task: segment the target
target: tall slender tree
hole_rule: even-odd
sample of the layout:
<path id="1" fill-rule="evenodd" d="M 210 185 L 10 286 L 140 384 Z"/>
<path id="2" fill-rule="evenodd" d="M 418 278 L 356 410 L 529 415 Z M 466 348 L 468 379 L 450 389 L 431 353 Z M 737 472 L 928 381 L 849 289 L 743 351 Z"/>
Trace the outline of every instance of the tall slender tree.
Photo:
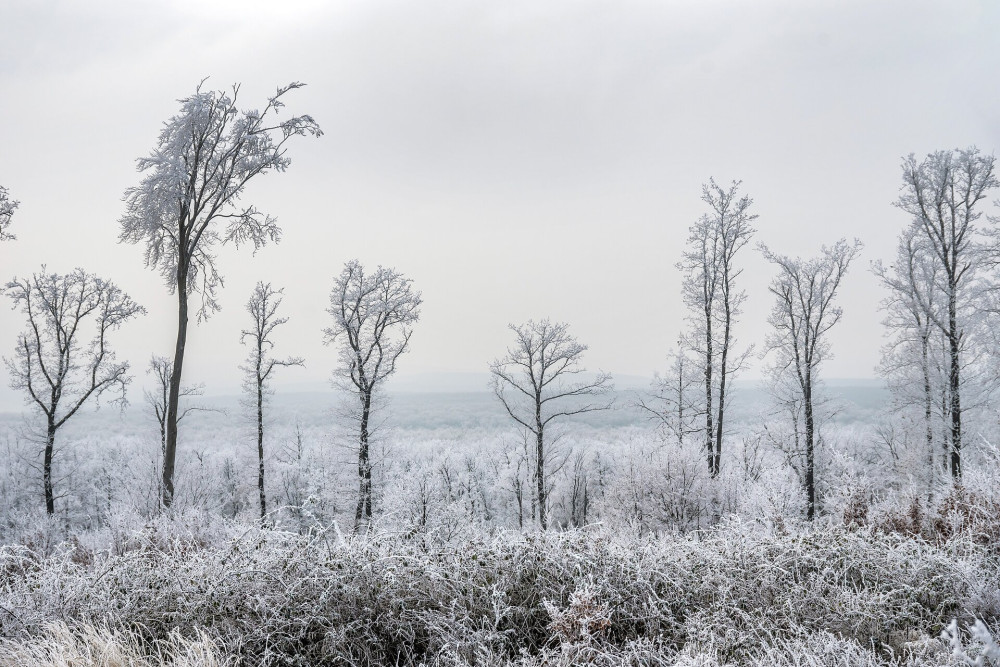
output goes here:
<path id="1" fill-rule="evenodd" d="M 19 335 L 14 357 L 4 359 L 11 375 L 11 387 L 25 392 L 27 402 L 45 417 L 45 429 L 42 468 L 45 504 L 48 515 L 55 513 L 55 495 L 53 481 L 53 461 L 57 432 L 91 399 L 99 399 L 106 391 L 115 390 L 119 392 L 113 401 L 124 407 L 126 403 L 126 388 L 130 380 L 128 362 L 117 361 L 109 343 L 110 333 L 122 324 L 145 311 L 114 284 L 80 269 L 65 275 L 46 273 L 43 266 L 42 272 L 25 279 L 15 279 L 5 285 L 5 293 L 27 317 L 25 332 Z"/>
<path id="2" fill-rule="evenodd" d="M 911 224 L 900 236 L 894 263 L 888 266 L 879 261 L 873 263 L 872 270 L 889 292 L 883 302 L 884 324 L 892 336 L 883 350 L 879 371 L 885 376 L 899 410 L 918 405 L 923 423 L 923 436 L 928 464 L 927 468 L 928 494 L 932 493 L 936 482 L 939 456 L 935 433 L 936 397 L 947 390 L 947 384 L 942 384 L 935 353 L 942 334 L 928 313 L 935 312 L 943 319 L 943 293 L 939 288 L 938 267 L 929 255 L 926 241 L 917 224 Z M 948 438 L 944 437 L 944 446 L 949 452 Z M 944 460 L 946 468 L 950 465 L 947 455 Z"/>
<path id="3" fill-rule="evenodd" d="M 339 345 L 340 363 L 335 372 L 335 381 L 353 394 L 357 401 L 351 415 L 356 416 L 359 489 L 354 528 L 356 532 L 371 520 L 373 511 L 372 460 L 370 448 L 371 420 L 376 398 L 386 379 L 394 373 L 398 359 L 407 351 L 412 333 L 412 326 L 419 320 L 419 308 L 422 302 L 421 294 L 413 290 L 412 281 L 394 269 L 379 267 L 369 274 L 356 259 L 345 265 L 332 290 L 328 311 L 335 323 L 324 331 L 326 343 Z"/>
<path id="4" fill-rule="evenodd" d="M 748 244 L 755 230 L 751 223 L 758 217 L 750 211 L 753 201 L 749 196 L 739 194 L 740 181 L 735 181 L 726 189 L 711 180 L 703 186 L 702 199 L 711 209 L 690 228 L 687 248 L 677 266 L 684 273 L 683 297 L 692 327 L 687 343 L 699 355 L 704 394 L 703 414 L 705 422 L 704 433 L 708 470 L 714 478 L 720 471 L 729 384 L 750 353 L 750 348 L 738 354 L 734 348 L 735 340 L 734 329 L 747 295 L 736 286 L 741 271 L 736 262 L 738 252 Z"/>
<path id="5" fill-rule="evenodd" d="M 177 332 L 167 406 L 166 439 L 162 476 L 164 505 L 169 507 L 173 499 L 178 416 L 177 411 L 186 346 L 190 294 L 200 293 L 199 321 L 218 309 L 217 290 L 223 282 L 215 267 L 215 252 L 220 243 L 252 244 L 255 251 L 269 241 L 278 241 L 281 232 L 275 219 L 240 201 L 249 181 L 262 173 L 286 170 L 291 160 L 286 156 L 287 143 L 293 136 L 321 136 L 319 125 L 308 114 L 283 120 L 276 119 L 287 93 L 305 84 L 293 83 L 278 89 L 262 110 L 238 110 L 238 84 L 229 91 L 205 91 L 200 84 L 193 95 L 180 100 L 181 111 L 165 123 L 153 153 L 138 160 L 138 172 L 145 173 L 139 185 L 129 188 L 124 195 L 126 211 L 121 220 L 120 242 L 145 243 L 145 265 L 158 270 L 178 300 Z"/>
<path id="6" fill-rule="evenodd" d="M 283 289 L 274 289 L 270 283 L 258 282 L 245 308 L 253 319 L 253 327 L 241 332 L 241 344 L 249 343 L 251 348 L 246 362 L 242 369 L 245 374 L 244 389 L 249 399 L 250 406 L 255 412 L 256 435 L 258 460 L 258 483 L 260 518 L 263 523 L 266 519 L 264 428 L 265 424 L 264 413 L 266 400 L 271 393 L 270 383 L 274 369 L 278 367 L 304 366 L 304 359 L 297 357 L 277 359 L 270 355 L 274 345 L 273 334 L 275 329 L 288 321 L 288 317 L 278 317 L 277 312 L 282 302 Z"/>
<path id="7" fill-rule="evenodd" d="M 973 147 L 949 151 L 935 151 L 918 163 L 913 153 L 903 160 L 903 190 L 895 205 L 911 216 L 912 223 L 927 249 L 926 255 L 934 263 L 939 289 L 943 295 L 943 309 L 927 307 L 923 313 L 942 333 L 947 340 L 948 410 L 950 417 L 950 466 L 953 479 L 957 481 L 962 477 L 961 454 L 963 443 L 962 421 L 963 411 L 962 397 L 963 339 L 966 333 L 963 328 L 962 311 L 970 306 L 977 272 L 984 259 L 982 244 L 977 236 L 976 223 L 983 214 L 979 206 L 991 190 L 1000 186 L 995 174 L 995 157 L 982 154 Z"/>
<path id="8" fill-rule="evenodd" d="M 772 354 L 774 373 L 779 376 L 791 376 L 791 385 L 795 390 L 795 404 L 801 402 L 803 425 L 802 442 L 804 450 L 803 480 L 807 497 L 807 519 L 813 520 L 816 510 L 815 452 L 816 441 L 815 392 L 818 381 L 818 371 L 823 361 L 831 357 L 827 334 L 841 319 L 842 309 L 834 305 L 834 298 L 849 265 L 857 257 L 862 247 L 860 241 L 849 242 L 842 240 L 831 247 L 823 247 L 819 257 L 806 260 L 779 255 L 761 246 L 765 258 L 776 265 L 779 271 L 769 288 L 776 301 L 769 318 L 773 331 L 768 337 L 766 352 Z"/>

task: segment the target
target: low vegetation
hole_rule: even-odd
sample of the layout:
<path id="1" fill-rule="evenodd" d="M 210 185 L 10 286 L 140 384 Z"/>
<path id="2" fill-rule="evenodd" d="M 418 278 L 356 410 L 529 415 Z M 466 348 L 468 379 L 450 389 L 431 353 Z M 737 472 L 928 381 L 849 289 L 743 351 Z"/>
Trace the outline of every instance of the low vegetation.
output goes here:
<path id="1" fill-rule="evenodd" d="M 949 509 L 945 500 L 938 515 L 921 519 L 925 532 L 907 530 L 896 516 L 873 516 L 800 529 L 734 519 L 686 536 L 591 528 L 550 534 L 471 528 L 446 540 L 434 533 L 402 537 L 397 534 L 342 535 L 336 527 L 301 535 L 190 513 L 147 520 L 121 515 L 104 528 L 58 544 L 46 553 L 38 545 L 5 546 L 0 551 L 0 633 L 7 638 L 0 651 L 0 664 L 105 665 L 128 664 L 216 665 L 581 664 L 718 665 L 988 665 L 999 656 L 989 630 L 1000 622 L 1000 549 L 997 542 L 980 538 L 985 526 Z"/>

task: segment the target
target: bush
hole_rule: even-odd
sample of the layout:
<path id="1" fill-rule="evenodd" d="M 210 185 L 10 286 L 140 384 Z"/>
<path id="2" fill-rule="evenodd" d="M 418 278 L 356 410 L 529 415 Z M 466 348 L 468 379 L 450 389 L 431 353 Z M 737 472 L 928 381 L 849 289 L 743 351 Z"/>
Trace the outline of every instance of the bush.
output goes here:
<path id="1" fill-rule="evenodd" d="M 548 535 L 469 529 L 454 541 L 438 541 L 433 534 L 404 539 L 390 533 L 346 538 L 331 530 L 306 536 L 187 516 L 179 520 L 157 519 L 81 558 L 78 547 L 57 549 L 49 557 L 10 547 L 1 551 L 0 634 L 24 642 L 53 622 L 130 634 L 147 647 L 158 647 L 178 636 L 197 641 L 200 632 L 250 664 L 505 664 L 611 664 L 620 659 L 637 664 L 706 659 L 708 664 L 762 664 L 794 648 L 813 655 L 867 655 L 863 664 L 892 664 L 921 638 L 936 637 L 952 619 L 995 621 L 999 615 L 996 554 L 976 543 L 939 544 L 870 528 L 822 527 L 803 533 L 772 533 L 759 524 L 731 523 L 685 538 L 580 530 Z M 786 662 L 776 664 L 847 664 L 846 662 Z"/>

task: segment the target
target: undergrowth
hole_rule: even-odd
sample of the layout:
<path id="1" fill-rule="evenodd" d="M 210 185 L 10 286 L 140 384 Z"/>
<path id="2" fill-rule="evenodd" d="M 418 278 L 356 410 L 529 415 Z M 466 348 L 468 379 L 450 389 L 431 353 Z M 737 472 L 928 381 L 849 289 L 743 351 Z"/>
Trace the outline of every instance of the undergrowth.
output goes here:
<path id="1" fill-rule="evenodd" d="M 521 665 L 601 664 L 706 665 L 926 665 L 990 663 L 989 630 L 1000 617 L 1000 558 L 978 533 L 955 531 L 937 541 L 875 525 L 833 525 L 792 532 L 735 520 L 687 537 L 641 535 L 630 531 L 582 530 L 543 534 L 471 529 L 447 540 L 376 533 L 345 537 L 334 529 L 301 535 L 218 521 L 200 522 L 183 517 L 161 517 L 136 527 L 109 531 L 104 541 L 72 540 L 45 555 L 25 545 L 0 547 L 0 634 L 7 639 L 0 650 L 0 664 L 107 665 L 119 664 L 412 665 L 420 664 Z M 42 658 L 57 644 L 80 654 L 101 643 L 123 645 L 123 654 L 147 657 L 123 663 Z M 189 659 L 196 646 L 205 655 Z"/>

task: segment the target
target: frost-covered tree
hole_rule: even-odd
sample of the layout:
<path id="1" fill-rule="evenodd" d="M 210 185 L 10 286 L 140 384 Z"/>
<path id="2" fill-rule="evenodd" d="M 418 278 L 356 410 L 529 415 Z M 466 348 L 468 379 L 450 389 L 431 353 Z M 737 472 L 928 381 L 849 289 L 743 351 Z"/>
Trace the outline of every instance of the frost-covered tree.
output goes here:
<path id="1" fill-rule="evenodd" d="M 352 415 L 356 418 L 357 430 L 359 492 L 355 515 L 355 532 L 372 519 L 372 459 L 370 447 L 370 432 L 373 403 L 385 380 L 394 373 L 398 359 L 408 348 L 413 326 L 419 319 L 419 308 L 422 302 L 421 293 L 413 290 L 412 281 L 394 269 L 380 267 L 368 274 L 358 260 L 348 262 L 333 286 L 328 311 L 334 321 L 333 326 L 324 330 L 325 343 L 339 345 L 339 364 L 335 371 L 335 381 L 354 395 L 357 401 Z"/>
<path id="2" fill-rule="evenodd" d="M 264 435 L 264 410 L 267 397 L 274 391 L 270 388 L 273 370 L 278 367 L 304 366 L 304 359 L 298 356 L 281 359 L 274 358 L 271 353 L 274 347 L 273 334 L 277 327 L 288 322 L 288 317 L 278 317 L 277 312 L 282 302 L 283 289 L 274 289 L 270 283 L 258 282 L 245 308 L 253 320 L 252 328 L 241 331 L 241 344 L 249 343 L 251 348 L 245 364 L 241 367 L 245 374 L 244 389 L 250 404 L 255 412 L 255 421 L 257 440 L 259 505 L 261 521 L 265 520 L 266 514 Z"/>
<path id="3" fill-rule="evenodd" d="M 660 425 L 666 435 L 683 446 L 688 436 L 701 432 L 702 428 L 696 422 L 701 413 L 700 402 L 697 398 L 698 388 L 700 383 L 694 361 L 689 356 L 693 353 L 685 347 L 682 339 L 678 347 L 669 353 L 670 365 L 665 374 L 656 376 L 653 381 L 652 398 L 639 398 L 638 406 Z"/>
<path id="4" fill-rule="evenodd" d="M 215 254 L 222 243 L 252 244 L 255 250 L 281 236 L 276 220 L 241 200 L 249 180 L 268 171 L 285 171 L 291 162 L 286 153 L 288 140 L 295 136 L 322 135 L 318 125 L 308 114 L 283 120 L 275 118 L 284 105 L 284 95 L 304 85 L 296 82 L 278 89 L 262 110 L 242 110 L 237 109 L 238 85 L 230 91 L 205 91 L 200 84 L 192 96 L 180 100 L 181 111 L 166 122 L 150 155 L 138 160 L 137 170 L 144 175 L 139 185 L 129 188 L 124 195 L 126 211 L 121 220 L 120 242 L 144 243 L 146 265 L 159 271 L 178 300 L 177 334 L 167 406 L 166 444 L 162 475 L 164 505 L 169 507 L 173 499 L 179 398 L 186 344 L 190 294 L 200 293 L 199 320 L 219 309 L 215 297 L 223 279 L 215 267 Z"/>
<path id="5" fill-rule="evenodd" d="M 19 206 L 19 202 L 9 198 L 9 192 L 6 187 L 0 186 L 0 241 L 7 240 L 14 240 L 16 237 L 9 232 L 9 226 L 15 210 Z"/>
<path id="6" fill-rule="evenodd" d="M 506 356 L 490 364 L 493 391 L 510 417 L 534 437 L 534 478 L 539 524 L 544 531 L 548 525 L 548 496 L 546 466 L 550 453 L 546 449 L 546 429 L 553 420 L 589 412 L 609 409 L 611 402 L 594 400 L 612 389 L 610 376 L 602 372 L 591 379 L 571 381 L 586 371 L 581 364 L 582 355 L 588 348 L 569 333 L 567 324 L 545 320 L 529 321 L 523 325 L 508 325 L 515 336 L 515 344 L 507 350 Z"/>
<path id="7" fill-rule="evenodd" d="M 977 237 L 976 223 L 982 215 L 979 205 L 988 195 L 989 191 L 1000 186 L 995 174 L 995 157 L 980 154 L 976 147 L 951 151 L 935 151 L 918 164 L 913 154 L 903 160 L 903 188 L 896 205 L 912 217 L 912 222 L 935 272 L 935 283 L 942 294 L 943 308 L 926 307 L 924 314 L 944 336 L 947 342 L 948 408 L 950 419 L 950 466 L 953 479 L 961 480 L 962 418 L 962 351 L 965 332 L 962 324 L 962 310 L 969 307 L 975 289 L 976 273 L 983 260 L 982 246 Z"/>
<path id="8" fill-rule="evenodd" d="M 815 391 L 818 381 L 818 371 L 822 362 L 831 357 L 827 334 L 840 320 L 843 310 L 833 304 L 837 290 L 848 267 L 860 252 L 862 245 L 857 239 L 852 243 L 842 240 L 831 247 L 823 247 L 819 257 L 805 260 L 777 254 L 762 245 L 761 250 L 767 260 L 776 265 L 778 273 L 769 288 L 776 300 L 768 320 L 774 330 L 767 337 L 765 353 L 771 355 L 773 374 L 790 379 L 786 385 L 794 388 L 795 403 L 801 407 L 802 427 L 803 480 L 807 497 L 807 518 L 811 520 L 815 517 L 816 499 L 815 460 L 816 431 L 815 412 L 816 402 Z"/>
<path id="9" fill-rule="evenodd" d="M 945 317 L 945 293 L 941 290 L 939 268 L 930 255 L 930 250 L 918 224 L 913 223 L 900 236 L 894 262 L 887 266 L 880 261 L 873 262 L 872 270 L 889 292 L 883 301 L 884 323 L 891 338 L 883 349 L 879 372 L 886 378 L 898 409 L 916 408 L 920 413 L 927 464 L 926 476 L 929 494 L 936 484 L 938 455 L 936 418 L 946 419 L 950 402 L 947 398 L 949 387 L 939 351 L 945 341 L 942 330 L 935 325 L 931 312 L 942 322 Z M 947 471 L 950 466 L 950 448 L 947 430 L 941 439 L 946 454 L 941 460 Z M 944 402 L 937 400 L 941 395 L 945 397 Z"/>
<path id="10" fill-rule="evenodd" d="M 703 417 L 707 461 L 710 474 L 714 477 L 720 472 L 727 395 L 730 381 L 741 368 L 750 350 L 736 353 L 734 329 L 747 295 L 736 284 L 742 270 L 737 266 L 736 256 L 749 242 L 755 230 L 751 223 L 758 217 L 750 212 L 753 201 L 750 197 L 738 193 L 740 182 L 735 181 L 727 188 L 722 188 L 712 179 L 703 186 L 702 199 L 711 209 L 690 227 L 687 247 L 677 267 L 684 276 L 682 296 L 689 313 L 690 330 L 687 343 L 696 354 L 704 391 Z"/>
<path id="11" fill-rule="evenodd" d="M 125 390 L 130 380 L 128 362 L 117 360 L 109 345 L 109 334 L 123 323 L 146 311 L 114 284 L 80 269 L 65 275 L 47 273 L 43 271 L 25 279 L 15 279 L 5 285 L 4 291 L 27 318 L 25 331 L 19 335 L 13 357 L 3 359 L 11 375 L 10 386 L 26 393 L 26 402 L 41 414 L 45 419 L 42 465 L 43 485 L 47 514 L 54 514 L 53 459 L 57 431 L 91 398 L 98 399 L 106 391 L 115 390 L 119 393 L 113 401 L 124 407 L 126 400 Z"/>

